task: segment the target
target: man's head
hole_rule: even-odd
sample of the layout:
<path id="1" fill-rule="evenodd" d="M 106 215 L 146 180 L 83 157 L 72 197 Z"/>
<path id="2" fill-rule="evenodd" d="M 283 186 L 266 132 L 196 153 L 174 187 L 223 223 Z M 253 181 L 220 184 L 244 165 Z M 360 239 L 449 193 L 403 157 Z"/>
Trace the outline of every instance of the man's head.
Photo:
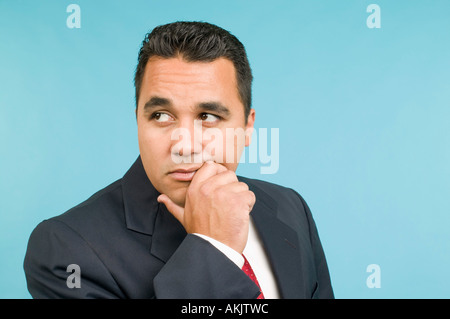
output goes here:
<path id="1" fill-rule="evenodd" d="M 214 25 L 196 22 L 178 22 L 157 27 L 146 36 L 139 54 L 135 77 L 136 97 L 136 109 L 140 154 L 147 176 L 158 191 L 167 195 L 177 204 L 183 206 L 187 188 L 194 173 L 188 173 L 199 168 L 205 160 L 210 160 L 220 163 L 228 169 L 235 171 L 244 147 L 249 145 L 251 132 L 253 128 L 255 113 L 251 106 L 251 71 L 243 45 L 230 33 Z M 245 132 L 243 139 L 239 132 Z"/>
<path id="2" fill-rule="evenodd" d="M 211 62 L 219 58 L 225 58 L 232 62 L 236 71 L 237 89 L 242 103 L 245 109 L 245 116 L 248 117 L 251 107 L 251 97 L 252 73 L 244 46 L 236 37 L 227 31 L 215 25 L 203 22 L 177 22 L 155 27 L 152 32 L 146 35 L 141 47 L 138 58 L 138 63 L 134 77 L 136 106 L 138 106 L 141 91 L 142 81 L 147 63 L 151 57 L 172 58 L 181 56 L 186 62 Z"/>

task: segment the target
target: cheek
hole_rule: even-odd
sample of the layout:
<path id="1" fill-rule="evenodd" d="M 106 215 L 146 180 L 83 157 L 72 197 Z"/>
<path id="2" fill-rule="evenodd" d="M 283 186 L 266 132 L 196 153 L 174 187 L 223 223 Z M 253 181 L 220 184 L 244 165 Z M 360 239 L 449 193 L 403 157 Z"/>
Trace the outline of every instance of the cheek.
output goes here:
<path id="1" fill-rule="evenodd" d="M 233 129 L 229 130 L 226 135 L 226 147 L 227 155 L 229 151 L 230 152 L 231 152 L 230 156 L 227 158 L 231 159 L 232 158 L 234 163 L 238 163 L 243 150 L 245 146 L 245 132 L 243 128 L 238 127 Z"/>
<path id="2" fill-rule="evenodd" d="M 228 164 L 233 167 L 236 167 L 242 153 L 242 151 L 245 145 L 245 136 L 244 131 L 239 128 L 237 129 L 232 128 L 225 130 L 218 130 L 204 133 L 203 148 L 203 159 L 212 159 L 219 163 Z"/>
<path id="3" fill-rule="evenodd" d="M 162 161 L 169 152 L 169 147 L 167 139 L 165 135 L 159 130 L 155 130 L 144 126 L 138 128 L 138 141 L 140 153 L 143 161 L 150 162 L 154 165 Z"/>
<path id="4" fill-rule="evenodd" d="M 165 183 L 164 174 L 167 170 L 168 165 L 167 162 L 168 146 L 160 132 L 144 126 L 145 127 L 138 127 L 138 141 L 140 154 L 142 162 L 148 178 L 153 185 L 158 191 L 163 193 L 167 192 L 167 187 Z"/>

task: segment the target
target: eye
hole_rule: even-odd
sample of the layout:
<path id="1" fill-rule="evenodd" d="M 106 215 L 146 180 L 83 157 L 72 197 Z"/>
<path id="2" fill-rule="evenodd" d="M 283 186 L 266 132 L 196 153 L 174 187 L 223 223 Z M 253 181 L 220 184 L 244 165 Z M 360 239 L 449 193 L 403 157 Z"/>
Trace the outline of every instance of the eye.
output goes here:
<path id="1" fill-rule="evenodd" d="M 220 119 L 220 117 L 219 116 L 208 113 L 203 113 L 201 114 L 200 115 L 200 119 L 205 122 L 209 123 L 213 123 L 219 121 Z"/>
<path id="2" fill-rule="evenodd" d="M 153 119 L 157 121 L 158 122 L 167 122 L 171 120 L 171 116 L 168 114 L 160 112 L 156 112 L 151 115 L 151 119 Z"/>

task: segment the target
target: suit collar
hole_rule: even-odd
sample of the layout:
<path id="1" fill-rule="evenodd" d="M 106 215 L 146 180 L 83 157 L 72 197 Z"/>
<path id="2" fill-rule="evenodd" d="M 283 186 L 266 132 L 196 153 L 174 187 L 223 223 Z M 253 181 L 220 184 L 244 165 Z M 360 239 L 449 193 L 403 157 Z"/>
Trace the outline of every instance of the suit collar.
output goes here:
<path id="1" fill-rule="evenodd" d="M 167 211 L 165 205 L 157 202 L 157 198 L 160 194 L 153 186 L 148 178 L 143 166 L 140 155 L 122 179 L 122 187 L 125 216 L 125 221 L 128 229 L 144 234 L 152 236 L 152 243 L 150 249 L 151 254 L 163 261 L 166 262 L 181 243 L 185 237 L 186 233 L 183 227 L 170 212 Z"/>
<path id="2" fill-rule="evenodd" d="M 151 183 L 146 174 L 140 157 L 140 155 L 122 179 L 122 187 L 126 225 L 128 229 L 149 235 L 153 234 L 155 221 L 159 204 L 156 199 L 159 195 L 159 193 Z"/>

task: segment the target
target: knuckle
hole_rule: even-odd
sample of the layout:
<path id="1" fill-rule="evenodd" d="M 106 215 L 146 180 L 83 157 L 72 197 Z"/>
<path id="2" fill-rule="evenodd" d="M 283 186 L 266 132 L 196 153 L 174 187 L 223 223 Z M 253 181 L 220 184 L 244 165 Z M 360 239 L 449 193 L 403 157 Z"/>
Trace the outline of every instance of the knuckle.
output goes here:
<path id="1" fill-rule="evenodd" d="M 246 191 L 249 191 L 249 188 L 247 184 L 243 182 L 238 182 L 241 187 Z"/>
<path id="2" fill-rule="evenodd" d="M 237 176 L 235 172 L 231 170 L 228 170 L 230 176 L 236 179 L 237 181 Z"/>
<path id="3" fill-rule="evenodd" d="M 255 194 L 251 191 L 249 190 L 248 192 L 249 200 L 252 204 L 252 205 L 256 202 L 256 198 Z"/>
<path id="4" fill-rule="evenodd" d="M 199 187 L 199 191 L 201 194 L 206 196 L 210 194 L 210 187 L 205 183 L 203 184 Z"/>
<path id="5" fill-rule="evenodd" d="M 234 174 L 236 173 L 230 170 L 228 170 L 221 173 L 222 174 L 228 178 L 231 179 L 237 179 L 236 175 Z"/>
<path id="6" fill-rule="evenodd" d="M 214 197 L 217 201 L 222 202 L 228 202 L 230 200 L 227 193 L 225 192 L 219 191 L 221 190 L 216 190 L 214 194 Z"/>

